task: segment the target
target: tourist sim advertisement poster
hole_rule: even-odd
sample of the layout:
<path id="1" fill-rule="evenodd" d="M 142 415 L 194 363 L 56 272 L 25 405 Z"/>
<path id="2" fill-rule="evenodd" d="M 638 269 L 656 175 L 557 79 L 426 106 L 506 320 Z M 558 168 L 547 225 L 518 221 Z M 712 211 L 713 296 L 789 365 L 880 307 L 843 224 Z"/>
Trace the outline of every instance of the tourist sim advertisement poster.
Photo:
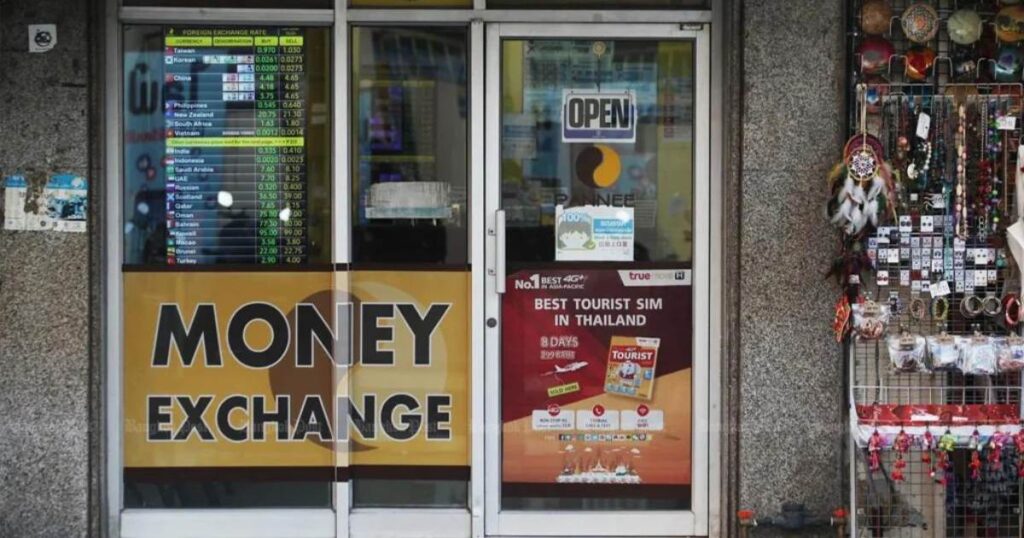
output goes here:
<path id="1" fill-rule="evenodd" d="M 623 495 L 643 495 L 645 486 L 689 486 L 691 482 L 692 376 L 692 295 L 690 270 L 522 270 L 510 276 L 502 308 L 505 335 L 502 346 L 503 481 L 505 485 L 600 484 L 621 487 Z"/>

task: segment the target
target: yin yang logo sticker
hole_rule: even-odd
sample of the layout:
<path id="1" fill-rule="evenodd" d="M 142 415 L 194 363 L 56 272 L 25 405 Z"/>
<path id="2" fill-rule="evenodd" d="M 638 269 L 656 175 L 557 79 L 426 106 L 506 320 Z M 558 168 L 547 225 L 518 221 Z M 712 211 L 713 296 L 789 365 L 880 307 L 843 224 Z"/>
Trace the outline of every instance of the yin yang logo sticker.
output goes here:
<path id="1" fill-rule="evenodd" d="M 575 162 L 575 175 L 580 182 L 592 188 L 608 188 L 614 185 L 620 177 L 622 168 L 620 156 L 611 146 L 603 144 L 594 144 L 583 149 L 577 156 Z"/>

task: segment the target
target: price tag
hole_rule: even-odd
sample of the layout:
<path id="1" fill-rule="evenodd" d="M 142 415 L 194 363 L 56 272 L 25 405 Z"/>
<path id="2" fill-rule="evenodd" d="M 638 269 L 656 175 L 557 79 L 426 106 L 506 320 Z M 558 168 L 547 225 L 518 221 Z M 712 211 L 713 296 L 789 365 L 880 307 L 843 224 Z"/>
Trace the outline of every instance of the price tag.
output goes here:
<path id="1" fill-rule="evenodd" d="M 916 132 L 917 137 L 926 140 L 928 139 L 929 135 L 931 120 L 930 116 L 926 113 L 921 113 L 918 117 Z"/>
<path id="2" fill-rule="evenodd" d="M 997 116 L 997 130 L 1007 130 L 1011 131 L 1016 129 L 1017 117 L 1010 115 L 1006 115 L 1002 116 Z"/>

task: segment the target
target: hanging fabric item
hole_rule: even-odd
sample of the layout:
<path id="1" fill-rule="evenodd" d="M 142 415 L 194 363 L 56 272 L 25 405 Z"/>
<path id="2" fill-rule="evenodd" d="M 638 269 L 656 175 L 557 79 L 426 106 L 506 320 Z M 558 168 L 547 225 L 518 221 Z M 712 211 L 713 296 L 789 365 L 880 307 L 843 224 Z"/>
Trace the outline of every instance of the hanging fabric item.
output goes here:
<path id="1" fill-rule="evenodd" d="M 889 209 L 888 198 L 892 183 L 892 170 L 884 160 L 883 147 L 877 138 L 867 133 L 866 118 L 867 111 L 866 87 L 862 85 L 858 87 L 858 104 L 860 119 L 860 132 L 849 139 L 844 149 L 844 159 L 831 170 L 828 180 L 832 196 L 828 205 L 829 219 L 848 236 L 859 236 L 867 230 L 878 226 L 880 221 Z"/>

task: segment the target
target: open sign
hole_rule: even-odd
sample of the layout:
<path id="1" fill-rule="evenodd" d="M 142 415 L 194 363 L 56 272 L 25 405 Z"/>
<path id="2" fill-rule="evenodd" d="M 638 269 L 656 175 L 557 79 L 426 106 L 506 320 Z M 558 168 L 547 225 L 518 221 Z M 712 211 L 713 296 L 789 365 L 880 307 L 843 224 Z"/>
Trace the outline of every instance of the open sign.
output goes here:
<path id="1" fill-rule="evenodd" d="M 627 143 L 636 142 L 636 96 L 634 90 L 597 91 L 591 90 L 564 90 L 562 109 L 562 142 L 592 142 L 597 141 Z"/>

